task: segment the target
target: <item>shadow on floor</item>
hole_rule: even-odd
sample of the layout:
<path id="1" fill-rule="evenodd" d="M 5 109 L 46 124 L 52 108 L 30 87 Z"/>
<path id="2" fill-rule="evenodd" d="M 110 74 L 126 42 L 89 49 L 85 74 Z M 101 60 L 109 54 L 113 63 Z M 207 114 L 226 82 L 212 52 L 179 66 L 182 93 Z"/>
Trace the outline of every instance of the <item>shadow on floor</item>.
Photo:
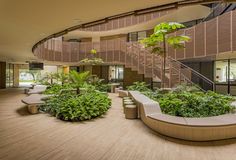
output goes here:
<path id="1" fill-rule="evenodd" d="M 26 105 L 25 106 L 21 106 L 21 108 L 19 108 L 16 110 L 16 114 L 17 113 L 22 116 L 28 116 L 33 115 L 29 113 Z"/>

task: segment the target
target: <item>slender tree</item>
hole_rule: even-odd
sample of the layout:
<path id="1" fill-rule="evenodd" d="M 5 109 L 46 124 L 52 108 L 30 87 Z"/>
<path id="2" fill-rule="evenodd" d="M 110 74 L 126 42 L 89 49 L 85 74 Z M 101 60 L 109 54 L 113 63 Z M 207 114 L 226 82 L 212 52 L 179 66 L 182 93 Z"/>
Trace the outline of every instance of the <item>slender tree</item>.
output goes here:
<path id="1" fill-rule="evenodd" d="M 163 64 L 162 69 L 163 67 L 162 76 L 162 84 L 164 84 L 163 82 L 165 78 L 166 74 L 166 56 L 167 52 L 166 50 L 167 44 L 172 47 L 176 49 L 180 48 L 184 48 L 184 42 L 186 42 L 190 40 L 190 37 L 189 37 L 185 35 L 181 35 L 175 36 L 177 35 L 171 35 L 170 33 L 177 31 L 177 30 L 185 27 L 184 25 L 176 22 L 164 22 L 155 26 L 154 31 L 154 33 L 148 37 L 142 40 L 141 41 L 142 44 L 144 44 L 145 48 L 151 48 L 151 53 L 153 53 L 161 55 L 163 58 Z"/>
<path id="2" fill-rule="evenodd" d="M 77 90 L 77 94 L 80 94 L 80 88 L 85 84 L 87 79 L 89 78 L 90 72 L 88 71 L 80 73 L 79 73 L 76 71 L 72 70 L 71 72 L 70 70 L 70 77 L 72 82 L 74 83 Z"/>

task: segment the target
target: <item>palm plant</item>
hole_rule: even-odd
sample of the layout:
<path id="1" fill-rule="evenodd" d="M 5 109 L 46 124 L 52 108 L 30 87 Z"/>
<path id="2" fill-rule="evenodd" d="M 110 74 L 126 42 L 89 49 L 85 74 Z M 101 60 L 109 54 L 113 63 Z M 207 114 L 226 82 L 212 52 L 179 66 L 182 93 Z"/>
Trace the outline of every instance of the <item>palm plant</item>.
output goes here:
<path id="1" fill-rule="evenodd" d="M 56 73 L 55 77 L 61 82 L 62 86 L 66 83 L 64 82 L 68 82 L 69 78 L 69 75 L 65 73 Z"/>
<path id="2" fill-rule="evenodd" d="M 163 64 L 162 68 L 163 68 L 162 80 L 164 80 L 166 71 L 166 50 L 167 44 L 172 47 L 176 49 L 180 48 L 184 48 L 184 42 L 186 42 L 190 40 L 190 37 L 189 37 L 185 35 L 181 35 L 175 36 L 177 35 L 171 35 L 170 33 L 174 32 L 177 30 L 185 27 L 184 25 L 176 22 L 164 22 L 155 26 L 154 31 L 154 33 L 149 37 L 142 40 L 141 43 L 144 44 L 145 48 L 152 48 L 151 53 L 155 53 L 161 55 L 163 58 Z"/>
<path id="3" fill-rule="evenodd" d="M 80 87 L 82 87 L 86 82 L 86 81 L 89 77 L 90 72 L 88 71 L 80 73 L 79 73 L 76 71 L 72 70 L 71 72 L 70 70 L 70 78 L 73 83 L 74 83 L 77 90 L 77 94 L 80 94 Z"/>

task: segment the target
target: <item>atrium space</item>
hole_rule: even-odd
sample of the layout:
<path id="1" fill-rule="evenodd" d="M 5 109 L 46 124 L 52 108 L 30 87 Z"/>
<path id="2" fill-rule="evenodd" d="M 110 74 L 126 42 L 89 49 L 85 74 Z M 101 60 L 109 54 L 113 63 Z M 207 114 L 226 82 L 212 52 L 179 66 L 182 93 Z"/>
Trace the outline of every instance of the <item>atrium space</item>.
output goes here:
<path id="1" fill-rule="evenodd" d="M 0 0 L 0 150 L 0 160 L 127 160 L 174 160 L 178 159 L 205 160 L 236 160 L 236 6 L 236 2 L 232 0 L 132 0 L 89 0 L 85 1 L 75 0 L 62 1 L 50 0 L 33 1 L 29 0 Z"/>

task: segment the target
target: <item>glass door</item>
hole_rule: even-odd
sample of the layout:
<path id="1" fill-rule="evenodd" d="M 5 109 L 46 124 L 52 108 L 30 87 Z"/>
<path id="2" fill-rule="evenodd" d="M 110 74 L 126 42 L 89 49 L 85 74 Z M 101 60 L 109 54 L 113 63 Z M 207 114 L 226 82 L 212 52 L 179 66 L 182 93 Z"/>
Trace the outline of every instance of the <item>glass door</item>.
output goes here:
<path id="1" fill-rule="evenodd" d="M 230 59 L 230 76 L 229 79 L 230 77 L 229 83 L 230 81 L 230 89 L 229 90 L 231 95 L 236 95 L 236 59 L 232 59 L 231 61 Z"/>
<path id="2" fill-rule="evenodd" d="M 216 61 L 215 64 L 215 82 L 216 86 L 215 87 L 215 91 L 222 94 L 228 94 L 228 60 L 224 60 L 220 61 Z"/>

